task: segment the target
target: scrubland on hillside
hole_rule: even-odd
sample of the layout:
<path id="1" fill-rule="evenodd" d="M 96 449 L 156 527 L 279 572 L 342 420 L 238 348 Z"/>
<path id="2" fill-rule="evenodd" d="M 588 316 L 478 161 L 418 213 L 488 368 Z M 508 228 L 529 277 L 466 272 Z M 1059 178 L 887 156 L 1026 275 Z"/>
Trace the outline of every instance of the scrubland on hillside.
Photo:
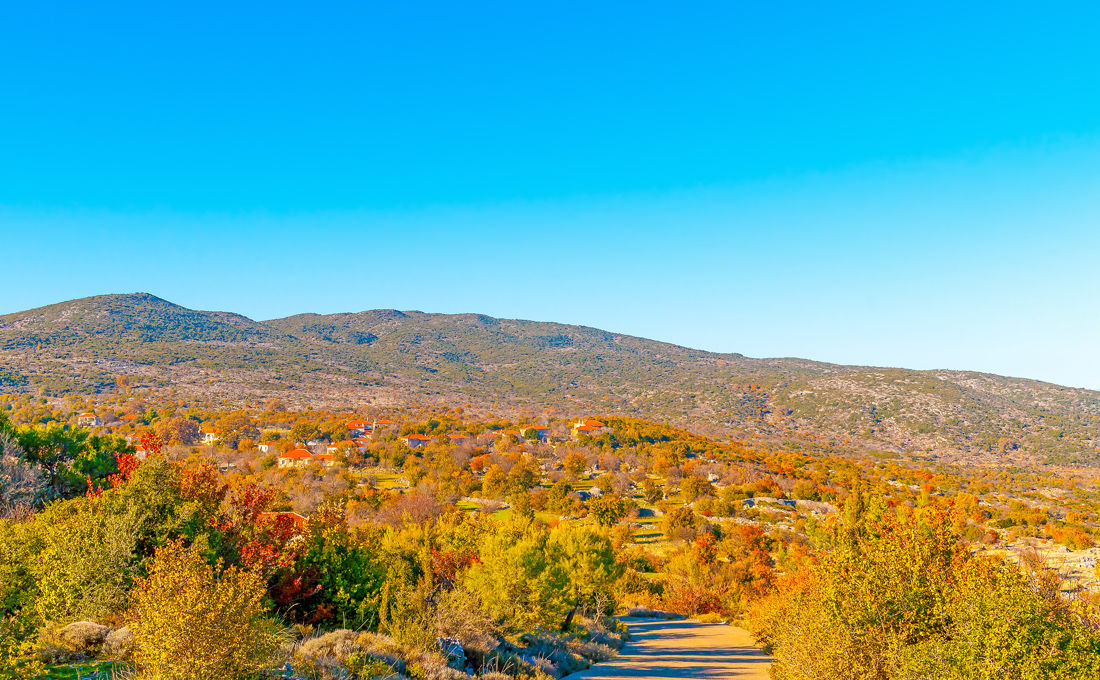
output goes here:
<path id="1" fill-rule="evenodd" d="M 362 406 L 394 408 L 416 404 L 439 410 L 462 404 L 513 416 L 550 410 L 562 415 L 597 412 L 665 422 L 718 439 L 761 439 L 787 448 L 808 451 L 849 448 L 959 463 L 1094 466 L 1100 459 L 1100 393 L 1028 380 L 972 372 L 847 366 L 789 358 L 750 358 L 736 353 L 718 354 L 581 326 L 494 318 L 478 314 L 435 314 L 381 310 L 329 315 L 306 314 L 259 322 L 236 314 L 190 310 L 145 293 L 84 298 L 0 317 L 0 392 L 48 397 L 114 393 L 122 387 L 143 387 L 216 408 L 228 403 L 240 407 L 274 398 L 295 408 Z"/>

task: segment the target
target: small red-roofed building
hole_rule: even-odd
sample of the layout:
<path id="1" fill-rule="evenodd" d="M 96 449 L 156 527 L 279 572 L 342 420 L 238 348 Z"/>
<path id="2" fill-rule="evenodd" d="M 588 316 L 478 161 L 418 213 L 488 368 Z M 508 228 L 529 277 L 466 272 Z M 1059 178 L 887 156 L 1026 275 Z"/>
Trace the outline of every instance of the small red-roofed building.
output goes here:
<path id="1" fill-rule="evenodd" d="M 540 441 L 545 441 L 548 439 L 550 432 L 549 426 L 541 425 L 529 425 L 519 428 L 520 435 L 525 438 L 532 437 Z M 529 433 L 534 433 L 530 435 Z"/>
<path id="2" fill-rule="evenodd" d="M 312 461 L 322 464 L 325 467 L 333 467 L 336 462 L 336 455 L 333 453 L 324 453 L 320 454 L 317 454 L 312 457 Z"/>
<path id="3" fill-rule="evenodd" d="M 465 444 L 470 441 L 471 441 L 471 437 L 469 435 L 463 434 L 452 433 L 447 435 L 448 440 L 450 444 L 457 445 L 461 445 Z"/>
<path id="4" fill-rule="evenodd" d="M 211 445 L 218 441 L 218 437 L 213 427 L 208 426 L 201 429 L 202 437 L 202 443 Z"/>
<path id="5" fill-rule="evenodd" d="M 262 512 L 257 517 L 257 523 L 276 522 L 280 520 L 289 521 L 300 531 L 304 530 L 306 525 L 306 517 L 296 512 L 290 511 L 276 511 L 274 512 Z"/>
<path id="6" fill-rule="evenodd" d="M 398 438 L 410 448 L 415 449 L 426 445 L 434 440 L 433 438 L 422 434 L 411 434 Z"/>
<path id="7" fill-rule="evenodd" d="M 98 416 L 94 413 L 90 412 L 79 414 L 77 421 L 78 427 L 92 427 L 100 425 L 101 422 Z"/>
<path id="8" fill-rule="evenodd" d="M 310 464 L 313 460 L 314 456 L 310 451 L 303 449 L 296 449 L 283 453 L 278 458 L 278 468 L 301 468 Z"/>
<path id="9" fill-rule="evenodd" d="M 369 421 L 362 419 L 356 419 L 350 420 L 345 424 L 347 429 L 354 434 L 362 434 L 371 430 L 372 426 Z"/>
<path id="10" fill-rule="evenodd" d="M 579 437 L 580 435 L 597 436 L 602 433 L 609 430 L 606 424 L 601 421 L 593 419 L 580 419 L 572 425 L 572 430 L 574 437 Z"/>

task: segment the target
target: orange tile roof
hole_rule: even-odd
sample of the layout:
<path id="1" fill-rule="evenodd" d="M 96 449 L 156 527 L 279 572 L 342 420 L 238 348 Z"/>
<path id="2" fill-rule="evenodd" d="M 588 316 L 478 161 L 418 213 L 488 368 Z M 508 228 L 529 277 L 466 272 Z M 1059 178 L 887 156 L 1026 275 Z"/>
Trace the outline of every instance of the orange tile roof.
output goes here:
<path id="1" fill-rule="evenodd" d="M 281 517 L 288 517 L 296 524 L 303 527 L 307 519 L 304 516 L 296 512 L 290 511 L 277 511 L 275 512 L 262 512 L 257 517 L 257 521 L 268 520 L 276 520 Z"/>
<path id="2" fill-rule="evenodd" d="M 307 450 L 301 449 L 294 449 L 279 456 L 280 458 L 293 459 L 301 459 L 312 458 L 313 454 Z"/>
<path id="3" fill-rule="evenodd" d="M 335 456 L 333 454 L 325 453 L 320 454 L 313 455 L 313 459 L 318 460 L 335 460 Z"/>
<path id="4" fill-rule="evenodd" d="M 400 438 L 404 440 L 409 440 L 430 441 L 432 438 L 426 435 L 420 434 L 412 434 L 404 436 Z"/>

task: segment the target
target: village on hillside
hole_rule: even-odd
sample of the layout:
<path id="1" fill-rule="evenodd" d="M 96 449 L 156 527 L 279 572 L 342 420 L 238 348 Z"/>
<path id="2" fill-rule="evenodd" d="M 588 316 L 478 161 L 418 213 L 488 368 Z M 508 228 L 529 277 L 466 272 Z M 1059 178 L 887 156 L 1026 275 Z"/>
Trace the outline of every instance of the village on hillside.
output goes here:
<path id="1" fill-rule="evenodd" d="M 271 438 L 256 441 L 223 431 L 218 419 L 195 423 L 198 433 L 193 443 L 217 460 L 221 473 L 233 473 L 250 455 L 282 472 L 310 472 L 316 480 L 327 475 L 347 478 L 356 488 L 373 487 L 401 495 L 414 489 L 423 474 L 423 456 L 435 450 L 453 451 L 466 461 L 468 479 L 479 486 L 464 493 L 458 503 L 465 509 L 503 513 L 511 508 L 508 498 L 485 492 L 484 480 L 493 466 L 508 474 L 518 462 L 527 461 L 536 467 L 536 477 L 546 480 L 547 489 L 565 478 L 572 480 L 568 494 L 573 504 L 564 517 L 588 514 L 587 503 L 606 492 L 635 497 L 629 526 L 638 545 L 658 545 L 668 535 L 658 528 L 667 523 L 666 512 L 676 506 L 708 508 L 708 495 L 726 493 L 739 510 L 729 513 L 730 521 L 794 530 L 803 521 L 819 522 L 837 509 L 828 493 L 795 490 L 795 481 L 759 474 L 754 490 L 742 491 L 752 479 L 734 478 L 717 457 L 695 458 L 688 466 L 696 471 L 703 491 L 658 495 L 659 504 L 645 501 L 638 477 L 628 482 L 631 466 L 612 456 L 576 455 L 578 445 L 599 447 L 601 437 L 611 437 L 612 429 L 606 421 L 590 417 L 564 418 L 542 417 L 533 422 L 492 427 L 483 423 L 454 421 L 448 428 L 383 416 L 353 417 L 344 420 L 338 436 L 317 435 L 296 440 L 294 427 L 285 427 L 286 421 L 256 423 L 253 429 Z M 1062 540 L 1063 533 L 1044 538 L 1007 531 L 998 550 L 1007 555 L 1036 550 L 1065 576 L 1065 589 L 1100 587 L 1100 549 L 1083 540 Z M 133 447 L 138 461 L 147 457 L 139 433 L 144 422 L 133 413 L 113 413 L 103 420 L 93 411 L 82 412 L 75 418 L 78 426 L 119 433 Z M 284 516 L 303 524 L 318 498 L 302 498 L 284 511 L 265 513 L 264 518 Z M 385 457 L 386 444 L 401 446 L 409 456 Z M 703 513 L 714 521 L 723 521 L 722 514 L 703 509 Z M 662 475 L 651 474 L 641 477 L 667 484 Z M 510 459 L 499 453 L 511 450 Z M 690 490 L 694 476 L 687 479 Z"/>

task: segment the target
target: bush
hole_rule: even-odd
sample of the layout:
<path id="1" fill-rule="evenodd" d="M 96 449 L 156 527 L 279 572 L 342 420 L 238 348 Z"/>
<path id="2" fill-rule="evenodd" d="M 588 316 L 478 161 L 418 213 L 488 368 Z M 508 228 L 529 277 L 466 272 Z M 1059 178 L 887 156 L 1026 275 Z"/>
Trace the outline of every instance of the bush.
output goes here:
<path id="1" fill-rule="evenodd" d="M 558 627 L 574 604 L 567 601 L 565 591 L 568 585 L 568 575 L 549 555 L 547 548 L 548 532 L 533 523 L 513 522 L 495 528 L 484 536 L 479 547 L 480 560 L 463 574 L 463 585 L 478 596 L 486 613 L 519 630 L 540 626 Z"/>
<path id="2" fill-rule="evenodd" d="M 108 627 L 91 621 L 78 621 L 61 628 L 57 633 L 57 638 L 59 642 L 71 650 L 90 656 L 96 655 L 112 630 Z"/>
<path id="3" fill-rule="evenodd" d="M 269 659 L 281 640 L 275 624 L 266 614 L 264 606 L 265 580 L 258 572 L 229 567 L 223 570 L 206 563 L 197 547 L 186 547 L 180 542 L 172 542 L 157 550 L 149 569 L 149 576 L 136 584 L 129 619 L 134 641 L 134 658 L 139 668 L 159 680 L 231 680 L 252 678 Z"/>
<path id="4" fill-rule="evenodd" d="M 342 662 L 353 653 L 363 650 L 357 641 L 358 633 L 345 629 L 341 629 L 316 637 L 310 638 L 302 642 L 297 651 L 299 655 L 310 658 L 329 657 Z"/>
<path id="5" fill-rule="evenodd" d="M 101 618 L 123 611 L 126 607 L 135 567 L 138 527 L 142 519 L 136 509 L 119 514 L 106 511 L 103 500 L 82 498 L 52 506 L 36 519 L 35 528 L 39 543 L 37 557 L 31 561 L 31 568 L 37 580 L 38 593 L 34 606 L 41 620 L 62 623 L 84 618 Z"/>
<path id="6" fill-rule="evenodd" d="M 44 670 L 40 661 L 32 654 L 35 642 L 36 619 L 26 610 L 20 610 L 0 617 L 0 680 L 24 680 L 29 677 L 35 677 Z"/>
<path id="7" fill-rule="evenodd" d="M 868 525 L 848 525 L 838 532 L 835 549 L 823 555 L 818 564 L 792 576 L 750 612 L 749 625 L 778 659 L 772 671 L 777 680 L 847 680 L 854 677 L 891 679 L 928 678 L 1002 680 L 1021 678 L 1072 680 L 1100 677 L 1100 633 L 1064 602 L 1045 576 L 1031 582 L 1014 566 L 977 557 L 959 545 L 944 516 L 930 510 L 918 519 L 887 519 Z"/>
<path id="8" fill-rule="evenodd" d="M 106 637 L 100 650 L 100 655 L 105 658 L 116 661 L 126 661 L 131 658 L 133 646 L 133 637 L 129 628 L 125 626 L 119 629 L 111 631 Z"/>

